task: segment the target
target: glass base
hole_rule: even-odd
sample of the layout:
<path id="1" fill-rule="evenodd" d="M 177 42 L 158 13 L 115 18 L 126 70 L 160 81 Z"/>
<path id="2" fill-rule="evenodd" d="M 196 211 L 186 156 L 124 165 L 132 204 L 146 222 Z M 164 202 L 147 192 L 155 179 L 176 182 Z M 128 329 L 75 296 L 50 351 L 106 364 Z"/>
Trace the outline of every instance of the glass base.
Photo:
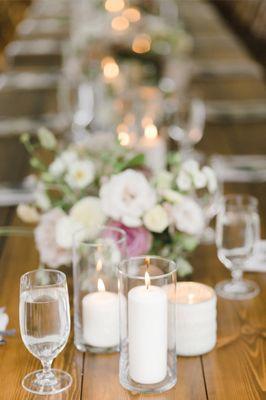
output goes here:
<path id="1" fill-rule="evenodd" d="M 109 354 L 119 352 L 119 345 L 111 347 L 97 347 L 86 344 L 78 343 L 75 342 L 75 345 L 78 350 L 82 352 L 88 352 L 98 354 Z"/>
<path id="2" fill-rule="evenodd" d="M 161 382 L 153 384 L 142 384 L 138 383 L 131 379 L 129 375 L 128 370 L 127 370 L 122 373 L 122 375 L 120 372 L 120 383 L 125 389 L 130 391 L 134 393 L 151 394 L 157 394 L 165 392 L 169 390 L 175 386 L 177 381 L 176 375 L 172 376 L 171 372 L 169 370 L 165 379 Z"/>
<path id="3" fill-rule="evenodd" d="M 221 297 L 226 298 L 224 299 L 239 300 L 243 300 L 250 299 L 255 297 L 259 294 L 260 290 L 260 289 L 256 282 L 251 281 L 247 280 L 234 281 L 232 280 L 226 280 L 228 281 L 223 281 L 219 283 L 215 286 L 216 293 Z"/>
<path id="4" fill-rule="evenodd" d="M 35 371 L 26 375 L 22 381 L 22 385 L 24 389 L 31 393 L 42 395 L 48 395 L 57 394 L 64 391 L 70 387 L 72 383 L 72 379 L 71 375 L 66 372 L 59 370 L 55 369 L 51 369 L 51 373 L 48 379 L 43 378 L 43 370 Z"/>

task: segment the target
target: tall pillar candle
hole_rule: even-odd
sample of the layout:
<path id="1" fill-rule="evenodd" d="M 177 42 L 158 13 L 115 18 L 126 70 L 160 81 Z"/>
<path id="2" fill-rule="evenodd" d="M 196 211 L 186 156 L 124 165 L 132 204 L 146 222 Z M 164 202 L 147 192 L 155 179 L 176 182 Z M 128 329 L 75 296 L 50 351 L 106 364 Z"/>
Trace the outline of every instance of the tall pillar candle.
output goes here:
<path id="1" fill-rule="evenodd" d="M 159 287 L 153 286 L 149 284 L 135 287 L 129 291 L 128 298 L 128 318 L 129 330 L 128 334 L 129 346 L 129 373 L 132 380 L 142 384 L 154 384 L 163 381 L 167 374 L 167 296 L 164 290 Z"/>

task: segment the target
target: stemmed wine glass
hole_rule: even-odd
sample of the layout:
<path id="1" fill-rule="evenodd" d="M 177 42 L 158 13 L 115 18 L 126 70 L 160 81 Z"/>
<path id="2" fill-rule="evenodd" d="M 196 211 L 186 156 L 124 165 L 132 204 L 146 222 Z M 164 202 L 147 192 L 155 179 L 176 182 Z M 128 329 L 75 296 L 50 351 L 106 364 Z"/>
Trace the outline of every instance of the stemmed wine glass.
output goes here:
<path id="1" fill-rule="evenodd" d="M 70 316 L 68 292 L 66 278 L 65 274 L 59 271 L 39 269 L 25 274 L 20 278 L 20 304 L 19 308 L 20 322 L 20 327 L 22 339 L 29 352 L 41 361 L 43 369 L 30 373 L 24 377 L 22 384 L 23 388 L 32 393 L 46 395 L 59 393 L 70 387 L 72 382 L 72 377 L 66 372 L 51 368 L 52 361 L 63 349 L 67 342 L 70 331 Z"/>
<path id="2" fill-rule="evenodd" d="M 245 280 L 243 278 L 243 271 L 245 263 L 249 257 L 253 255 L 254 247 L 260 236 L 260 226 L 259 217 L 257 209 L 258 202 L 256 198 L 246 195 L 229 195 L 224 197 L 222 205 L 217 217 L 216 230 L 216 241 L 219 259 L 227 268 L 231 270 L 232 280 L 222 281 L 216 285 L 216 291 L 222 297 L 237 300 L 243 300 L 255 297 L 260 291 L 256 282 Z"/>

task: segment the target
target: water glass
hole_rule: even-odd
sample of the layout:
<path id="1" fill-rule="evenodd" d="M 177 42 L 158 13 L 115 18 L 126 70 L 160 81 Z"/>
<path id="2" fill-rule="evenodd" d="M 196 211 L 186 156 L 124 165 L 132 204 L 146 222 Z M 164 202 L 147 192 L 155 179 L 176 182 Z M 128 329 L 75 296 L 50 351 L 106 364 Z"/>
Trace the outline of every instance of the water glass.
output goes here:
<path id="1" fill-rule="evenodd" d="M 62 351 L 66 344 L 70 333 L 70 316 L 68 292 L 66 278 L 65 274 L 59 271 L 39 269 L 25 274 L 20 278 L 20 299 L 19 312 L 21 337 L 28 351 L 41 361 L 43 369 L 31 373 L 25 376 L 22 382 L 23 388 L 32 393 L 37 394 L 47 395 L 60 393 L 70 387 L 72 383 L 72 377 L 66 372 L 51 368 L 52 363 L 54 358 Z"/>
<path id="2" fill-rule="evenodd" d="M 258 211 L 258 202 L 256 198 L 246 195 L 228 195 L 223 198 L 221 209 L 217 216 L 216 233 L 216 242 L 219 260 L 231 271 L 232 279 L 228 281 L 219 282 L 216 286 L 216 292 L 222 297 L 237 300 L 243 300 L 255 297 L 259 292 L 259 288 L 256 282 L 245 280 L 243 278 L 243 272 L 244 266 L 247 261 L 253 254 L 255 246 L 260 236 L 260 223 Z"/>

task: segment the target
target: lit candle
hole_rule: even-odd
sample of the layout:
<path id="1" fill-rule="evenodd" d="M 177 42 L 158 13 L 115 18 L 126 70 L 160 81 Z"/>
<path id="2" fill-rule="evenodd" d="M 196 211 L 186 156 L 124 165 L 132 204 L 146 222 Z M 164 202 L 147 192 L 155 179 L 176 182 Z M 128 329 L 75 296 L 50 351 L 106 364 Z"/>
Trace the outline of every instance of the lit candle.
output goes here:
<path id="1" fill-rule="evenodd" d="M 169 301 L 176 307 L 176 350 L 178 355 L 187 356 L 194 356 L 203 354 L 212 350 L 216 343 L 216 331 L 217 327 L 216 316 L 216 295 L 214 291 L 211 287 L 199 283 L 191 282 L 181 282 L 177 284 L 175 294 L 171 289 L 171 285 L 166 286 Z"/>
<path id="2" fill-rule="evenodd" d="M 98 279 L 98 292 L 87 294 L 82 300 L 83 324 L 83 336 L 86 344 L 96 347 L 102 347 L 106 348 L 111 347 L 116 347 L 119 343 L 119 303 L 117 294 L 106 291 L 104 283 L 102 279 Z"/>
<path id="3" fill-rule="evenodd" d="M 143 54 L 149 52 L 151 48 L 151 38 L 149 35 L 145 34 L 138 34 L 134 39 L 132 45 L 132 49 L 135 53 L 139 54 Z"/>
<path id="4" fill-rule="evenodd" d="M 129 349 L 129 373 L 131 378 L 136 382 L 143 384 L 155 384 L 165 379 L 167 372 L 167 296 L 165 291 L 161 288 L 150 284 L 150 279 L 149 274 L 146 270 L 145 277 L 145 285 L 135 287 L 130 290 L 128 296 L 128 327 Z"/>
<path id="5" fill-rule="evenodd" d="M 145 162 L 148 167 L 155 173 L 157 173 L 164 169 L 166 164 L 167 151 L 166 144 L 164 139 L 158 135 L 158 131 L 156 126 L 155 126 L 152 121 L 145 125 L 144 134 L 139 141 L 138 146 L 138 150 L 145 155 Z"/>

